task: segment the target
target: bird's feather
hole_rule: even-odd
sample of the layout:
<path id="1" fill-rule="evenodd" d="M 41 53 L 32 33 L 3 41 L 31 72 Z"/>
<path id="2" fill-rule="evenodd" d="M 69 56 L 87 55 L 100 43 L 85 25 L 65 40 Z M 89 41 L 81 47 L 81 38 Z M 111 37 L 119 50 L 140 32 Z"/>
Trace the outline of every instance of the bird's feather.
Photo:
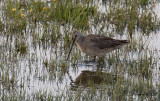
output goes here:
<path id="1" fill-rule="evenodd" d="M 117 40 L 101 35 L 93 35 L 92 34 L 88 35 L 90 37 L 87 37 L 91 40 L 90 41 L 94 42 L 94 46 L 97 47 L 101 48 L 99 49 L 111 48 L 121 45 L 128 43 L 128 41 L 126 40 Z"/>

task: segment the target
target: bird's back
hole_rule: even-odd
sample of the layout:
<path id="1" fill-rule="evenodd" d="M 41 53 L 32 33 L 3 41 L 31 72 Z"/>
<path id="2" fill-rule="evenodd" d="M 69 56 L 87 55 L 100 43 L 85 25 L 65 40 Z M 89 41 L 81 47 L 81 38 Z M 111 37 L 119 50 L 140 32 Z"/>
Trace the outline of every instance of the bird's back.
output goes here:
<path id="1" fill-rule="evenodd" d="M 127 40 L 118 40 L 114 39 L 101 35 L 95 35 L 89 34 L 89 35 L 85 37 L 88 39 L 85 39 L 89 41 L 89 42 L 94 44 L 96 48 L 97 47 L 101 49 L 110 48 L 111 48 L 115 47 L 121 45 L 119 46 L 126 44 L 130 42 Z"/>

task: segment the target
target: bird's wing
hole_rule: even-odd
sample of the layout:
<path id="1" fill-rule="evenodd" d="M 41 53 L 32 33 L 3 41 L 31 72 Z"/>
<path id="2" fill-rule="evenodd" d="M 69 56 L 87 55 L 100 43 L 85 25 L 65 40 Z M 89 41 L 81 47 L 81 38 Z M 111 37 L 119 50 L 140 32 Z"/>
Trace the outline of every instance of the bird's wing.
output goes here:
<path id="1" fill-rule="evenodd" d="M 95 47 L 99 47 L 100 49 L 111 48 L 118 46 L 123 44 L 128 43 L 127 40 L 116 40 L 105 36 L 95 35 L 90 37 L 90 41 L 92 41 L 93 42 Z"/>

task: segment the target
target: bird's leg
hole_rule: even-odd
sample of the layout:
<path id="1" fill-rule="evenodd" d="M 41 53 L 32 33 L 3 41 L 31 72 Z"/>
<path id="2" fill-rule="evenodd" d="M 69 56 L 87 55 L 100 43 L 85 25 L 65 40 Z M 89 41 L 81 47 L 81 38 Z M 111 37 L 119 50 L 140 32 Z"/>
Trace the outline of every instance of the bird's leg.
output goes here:
<path id="1" fill-rule="evenodd" d="M 98 63 L 101 64 L 105 64 L 105 57 L 99 57 L 98 59 Z"/>
<path id="2" fill-rule="evenodd" d="M 96 59 L 96 56 L 93 56 L 93 60 L 95 63 Z"/>

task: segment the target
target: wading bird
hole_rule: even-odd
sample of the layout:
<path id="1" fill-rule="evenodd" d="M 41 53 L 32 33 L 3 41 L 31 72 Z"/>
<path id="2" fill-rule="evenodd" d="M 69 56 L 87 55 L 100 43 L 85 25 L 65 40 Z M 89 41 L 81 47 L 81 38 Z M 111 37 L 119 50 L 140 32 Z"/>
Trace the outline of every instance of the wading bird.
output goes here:
<path id="1" fill-rule="evenodd" d="M 101 35 L 95 35 L 91 34 L 87 35 L 83 35 L 79 32 L 78 31 L 74 31 L 72 34 L 72 43 L 68 54 L 67 61 L 69 57 L 73 47 L 74 43 L 76 43 L 81 52 L 86 53 L 84 54 L 95 56 L 102 57 L 106 55 L 108 53 L 116 49 L 122 48 L 120 47 L 129 43 L 129 41 L 127 40 L 118 40 L 114 39 Z"/>

